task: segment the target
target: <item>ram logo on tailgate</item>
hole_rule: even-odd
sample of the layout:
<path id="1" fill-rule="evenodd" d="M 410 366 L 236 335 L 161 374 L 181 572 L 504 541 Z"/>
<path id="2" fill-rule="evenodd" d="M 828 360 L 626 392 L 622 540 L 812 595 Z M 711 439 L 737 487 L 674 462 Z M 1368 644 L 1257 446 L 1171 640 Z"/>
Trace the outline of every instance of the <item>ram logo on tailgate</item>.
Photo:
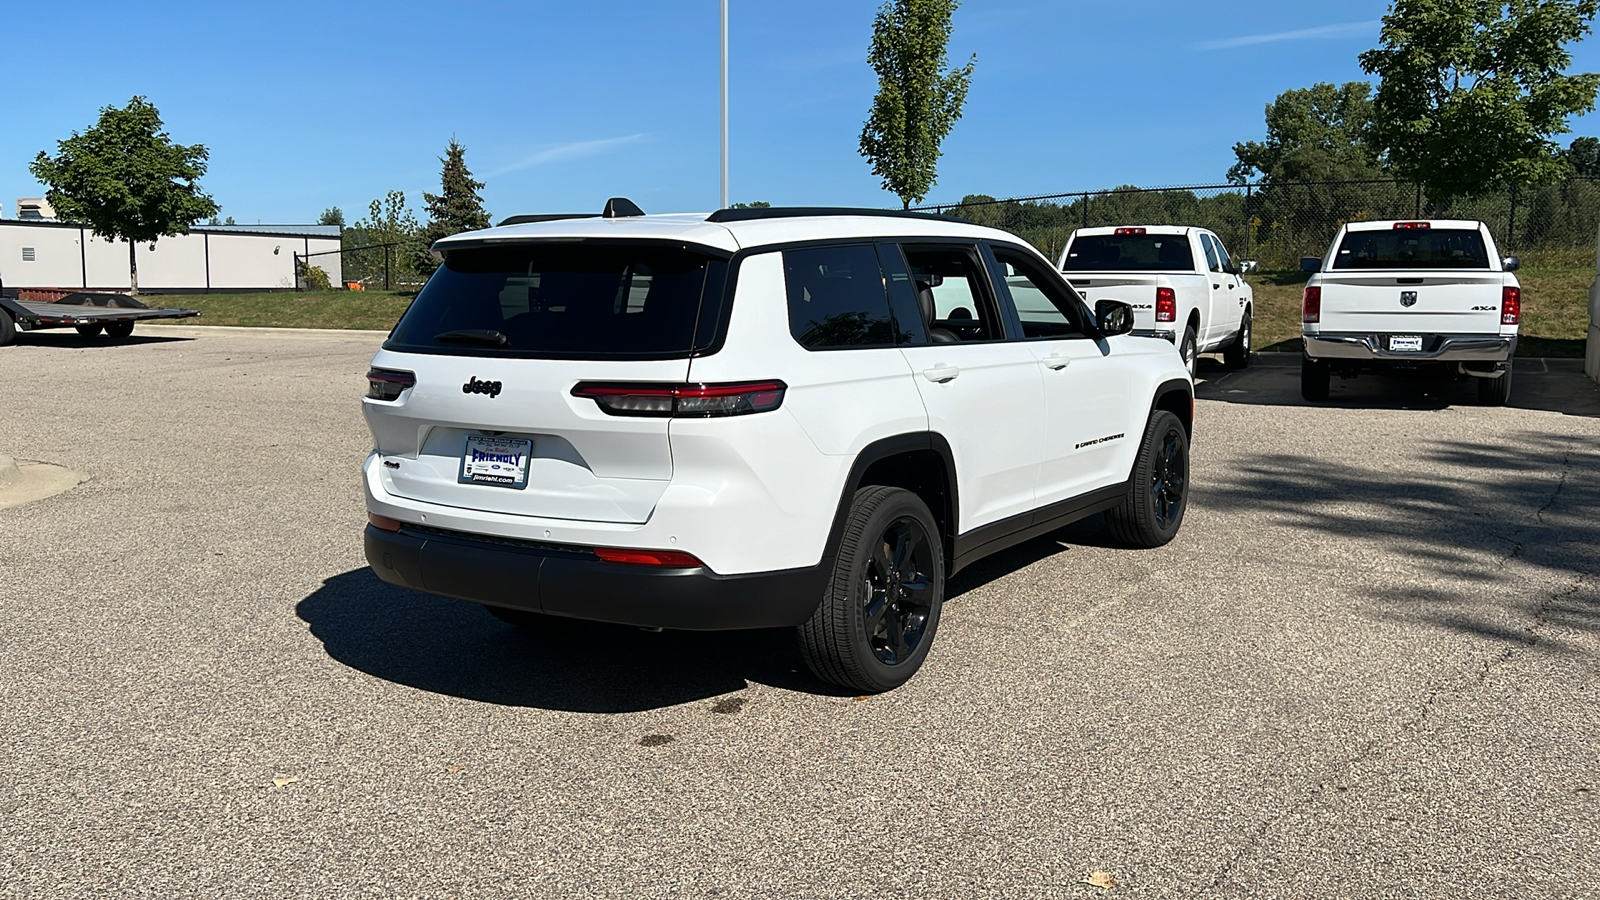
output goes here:
<path id="1" fill-rule="evenodd" d="M 1410 307 L 1416 304 L 1419 294 L 1415 291 L 1402 291 L 1400 297 L 1400 302 L 1403 307 Z"/>

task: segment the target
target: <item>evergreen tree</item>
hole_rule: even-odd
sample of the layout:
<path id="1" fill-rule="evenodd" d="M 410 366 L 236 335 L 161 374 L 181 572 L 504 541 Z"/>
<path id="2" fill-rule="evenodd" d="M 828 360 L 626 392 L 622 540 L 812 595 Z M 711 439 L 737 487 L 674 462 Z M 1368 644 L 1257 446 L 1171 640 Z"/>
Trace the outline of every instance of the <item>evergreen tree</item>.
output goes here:
<path id="1" fill-rule="evenodd" d="M 426 252 L 433 242 L 453 234 L 487 228 L 490 224 L 490 215 L 484 210 L 482 198 L 477 192 L 486 186 L 473 178 L 464 161 L 464 147 L 452 136 L 445 158 L 439 158 L 442 165 L 440 194 L 423 193 L 428 222 L 422 232 L 422 257 L 418 261 L 419 271 L 431 272 L 437 265 Z"/>

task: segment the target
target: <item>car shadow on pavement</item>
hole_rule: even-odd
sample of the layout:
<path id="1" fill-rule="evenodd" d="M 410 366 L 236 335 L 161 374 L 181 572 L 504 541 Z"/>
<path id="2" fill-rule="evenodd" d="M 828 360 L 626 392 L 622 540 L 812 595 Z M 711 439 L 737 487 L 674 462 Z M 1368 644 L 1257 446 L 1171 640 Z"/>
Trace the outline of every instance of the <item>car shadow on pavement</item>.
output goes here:
<path id="1" fill-rule="evenodd" d="M 1300 394 L 1300 375 L 1297 359 L 1292 367 L 1276 361 L 1234 372 L 1201 359 L 1196 395 L 1200 399 L 1259 405 L 1408 410 L 1438 410 L 1453 406 L 1477 406 L 1475 383 L 1454 380 L 1444 375 L 1423 374 L 1419 377 L 1400 377 L 1366 372 L 1353 378 L 1332 377 L 1329 400 L 1315 403 L 1304 401 Z M 1541 361 L 1531 359 L 1515 371 L 1510 408 L 1556 412 L 1573 416 L 1600 417 L 1600 387 L 1579 372 L 1531 370 Z"/>
<path id="2" fill-rule="evenodd" d="M 1369 588 L 1366 595 L 1383 619 L 1427 623 L 1501 642 L 1535 643 L 1530 628 L 1549 623 L 1585 631 L 1600 631 L 1600 447 L 1588 438 L 1526 431 L 1495 445 L 1421 440 L 1399 455 L 1359 466 L 1284 454 L 1242 455 L 1231 473 L 1205 488 L 1206 507 L 1314 534 L 1347 547 L 1347 553 L 1381 561 L 1396 583 Z M 1529 609 L 1505 610 L 1492 599 L 1509 591 L 1528 596 L 1521 583 L 1532 574 L 1555 587 L 1533 598 Z"/>
<path id="3" fill-rule="evenodd" d="M 296 612 L 334 660 L 379 678 L 419 689 L 488 703 L 590 713 L 633 712 L 681 704 L 743 690 L 751 682 L 809 694 L 843 697 L 854 693 L 812 677 L 799 656 L 794 631 L 787 628 L 721 632 L 647 631 L 631 627 L 556 618 L 537 631 L 504 624 L 476 604 L 405 589 L 382 582 L 366 567 L 334 576 L 297 605 Z M 1097 516 L 984 559 L 950 579 L 946 602 L 959 602 L 962 595 L 1062 551 L 1062 542 L 1092 546 L 1111 546 Z"/>
<path id="4" fill-rule="evenodd" d="M 387 585 L 365 567 L 332 577 L 297 605 L 297 612 L 335 660 L 384 680 L 442 694 L 496 704 L 593 713 L 633 712 L 681 704 L 743 690 L 751 682 L 807 693 L 848 697 L 849 693 L 813 678 L 799 657 L 792 628 L 729 632 L 647 631 L 631 627 L 553 618 L 546 627 L 530 631 L 502 623 L 479 605 Z"/>

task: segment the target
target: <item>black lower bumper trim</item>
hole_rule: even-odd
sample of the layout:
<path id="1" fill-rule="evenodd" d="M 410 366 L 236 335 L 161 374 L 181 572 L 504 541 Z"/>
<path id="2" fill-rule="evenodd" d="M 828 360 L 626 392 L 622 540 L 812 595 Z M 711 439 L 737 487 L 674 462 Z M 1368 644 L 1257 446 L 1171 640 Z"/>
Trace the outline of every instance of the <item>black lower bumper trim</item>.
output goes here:
<path id="1" fill-rule="evenodd" d="M 703 568 L 663 569 L 610 563 L 591 558 L 413 532 L 386 532 L 367 525 L 364 535 L 365 555 L 373 570 L 384 582 L 454 598 L 581 619 L 631 625 L 691 630 L 721 630 L 793 626 L 807 621 L 820 601 L 832 563 L 826 559 L 814 567 L 739 575 L 718 575 Z"/>

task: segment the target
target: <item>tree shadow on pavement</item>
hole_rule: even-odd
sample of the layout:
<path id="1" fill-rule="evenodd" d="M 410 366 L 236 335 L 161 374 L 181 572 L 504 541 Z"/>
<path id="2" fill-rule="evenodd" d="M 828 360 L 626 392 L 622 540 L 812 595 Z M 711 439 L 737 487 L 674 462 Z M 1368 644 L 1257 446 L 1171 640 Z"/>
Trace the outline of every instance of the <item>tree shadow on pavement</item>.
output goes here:
<path id="1" fill-rule="evenodd" d="M 1496 640 L 1528 642 L 1526 614 L 1515 627 L 1485 617 L 1483 598 L 1493 591 L 1519 587 L 1510 565 L 1537 567 L 1561 587 L 1538 599 L 1532 617 L 1584 630 L 1600 630 L 1600 450 L 1590 438 L 1521 432 L 1502 444 L 1484 445 L 1436 441 L 1417 444 L 1409 455 L 1354 466 L 1289 455 L 1246 455 L 1224 481 L 1206 486 L 1202 501 L 1209 508 L 1242 514 L 1343 542 L 1365 562 L 1379 561 L 1407 586 L 1378 586 L 1367 593 L 1391 618 L 1427 622 Z"/>

